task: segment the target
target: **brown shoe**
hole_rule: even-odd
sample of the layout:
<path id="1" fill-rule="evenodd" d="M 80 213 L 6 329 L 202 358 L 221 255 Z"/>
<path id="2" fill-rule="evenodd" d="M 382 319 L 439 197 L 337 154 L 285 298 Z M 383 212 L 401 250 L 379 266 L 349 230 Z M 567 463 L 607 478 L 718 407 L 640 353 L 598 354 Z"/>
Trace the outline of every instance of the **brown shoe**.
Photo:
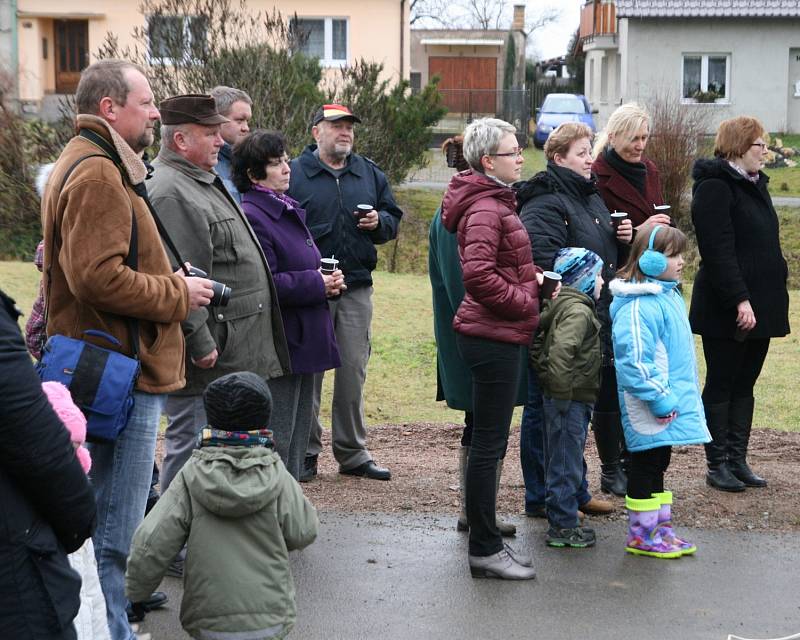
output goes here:
<path id="1" fill-rule="evenodd" d="M 607 515 L 613 512 L 614 510 L 612 503 L 593 497 L 589 501 L 579 506 L 580 510 L 591 515 Z"/>

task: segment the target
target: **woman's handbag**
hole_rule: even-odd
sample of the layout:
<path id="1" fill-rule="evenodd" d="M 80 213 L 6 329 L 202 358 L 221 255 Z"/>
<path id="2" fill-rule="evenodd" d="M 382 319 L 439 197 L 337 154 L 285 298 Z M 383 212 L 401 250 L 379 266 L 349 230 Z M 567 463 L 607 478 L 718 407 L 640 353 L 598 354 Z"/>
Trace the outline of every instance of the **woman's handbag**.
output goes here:
<path id="1" fill-rule="evenodd" d="M 140 370 L 139 360 L 79 339 L 58 335 L 54 335 L 47 340 L 38 367 L 39 376 L 44 381 L 57 381 L 68 387 L 75 403 L 83 412 L 87 420 L 87 440 L 104 442 L 113 441 L 125 427 L 134 405 L 133 393 Z M 117 348 L 121 347 L 120 341 L 103 331 L 87 330 L 82 334 L 105 339 Z"/>
<path id="2" fill-rule="evenodd" d="M 91 442 L 113 442 L 125 427 L 134 405 L 134 389 L 140 370 L 138 321 L 134 318 L 127 318 L 133 357 L 129 357 L 117 351 L 101 347 L 81 339 L 56 334 L 48 338 L 37 370 L 42 381 L 57 381 L 68 387 L 75 403 L 83 412 L 87 420 L 87 440 Z M 131 211 L 132 218 L 130 245 L 125 264 L 135 271 L 138 266 L 138 236 L 135 214 L 132 204 Z M 121 348 L 119 340 L 105 332 L 93 329 L 84 331 L 83 335 L 105 339 L 112 347 Z M 61 185 L 62 190 L 69 176 L 79 163 L 89 157 L 102 157 L 115 161 L 109 154 L 91 154 L 78 159 L 67 171 Z M 45 314 L 45 327 L 50 295 L 51 277 L 48 269 Z M 54 218 L 54 238 L 51 246 L 50 265 L 54 262 L 56 222 Z"/>

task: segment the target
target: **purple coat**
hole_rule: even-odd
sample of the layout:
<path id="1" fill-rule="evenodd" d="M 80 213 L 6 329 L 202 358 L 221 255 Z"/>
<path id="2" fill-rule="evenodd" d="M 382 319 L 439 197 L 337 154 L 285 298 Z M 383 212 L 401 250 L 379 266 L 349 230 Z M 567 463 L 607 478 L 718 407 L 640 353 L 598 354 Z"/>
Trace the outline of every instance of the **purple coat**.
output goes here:
<path id="1" fill-rule="evenodd" d="M 242 193 L 241 206 L 261 245 L 274 279 L 287 340 L 293 373 L 318 373 L 341 365 L 323 282 L 319 272 L 320 254 L 305 223 L 306 215 L 304 209 L 291 207 L 273 194 L 255 189 Z"/>

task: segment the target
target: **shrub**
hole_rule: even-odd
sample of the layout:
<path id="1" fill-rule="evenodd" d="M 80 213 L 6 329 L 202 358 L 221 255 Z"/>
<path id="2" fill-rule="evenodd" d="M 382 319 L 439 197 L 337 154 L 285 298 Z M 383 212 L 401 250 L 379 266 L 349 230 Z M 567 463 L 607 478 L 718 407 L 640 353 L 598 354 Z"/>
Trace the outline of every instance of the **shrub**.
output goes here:
<path id="1" fill-rule="evenodd" d="M 647 155 L 655 164 L 659 170 L 664 200 L 672 206 L 672 214 L 677 224 L 682 230 L 692 232 L 692 227 L 689 215 L 687 192 L 692 166 L 697 158 L 708 154 L 711 145 L 705 134 L 709 127 L 711 112 L 707 109 L 699 109 L 681 103 L 673 94 L 667 92 L 656 95 L 648 104 L 651 120 L 651 138 L 647 148 Z"/>

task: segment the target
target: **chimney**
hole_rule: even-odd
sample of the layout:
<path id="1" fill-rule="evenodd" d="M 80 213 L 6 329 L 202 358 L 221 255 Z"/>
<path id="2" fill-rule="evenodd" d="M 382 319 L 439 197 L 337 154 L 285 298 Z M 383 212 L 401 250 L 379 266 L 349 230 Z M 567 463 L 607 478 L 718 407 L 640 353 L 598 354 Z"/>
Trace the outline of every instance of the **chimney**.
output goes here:
<path id="1" fill-rule="evenodd" d="M 511 30 L 514 31 L 524 31 L 525 27 L 525 4 L 515 4 L 513 8 L 513 20 Z"/>

